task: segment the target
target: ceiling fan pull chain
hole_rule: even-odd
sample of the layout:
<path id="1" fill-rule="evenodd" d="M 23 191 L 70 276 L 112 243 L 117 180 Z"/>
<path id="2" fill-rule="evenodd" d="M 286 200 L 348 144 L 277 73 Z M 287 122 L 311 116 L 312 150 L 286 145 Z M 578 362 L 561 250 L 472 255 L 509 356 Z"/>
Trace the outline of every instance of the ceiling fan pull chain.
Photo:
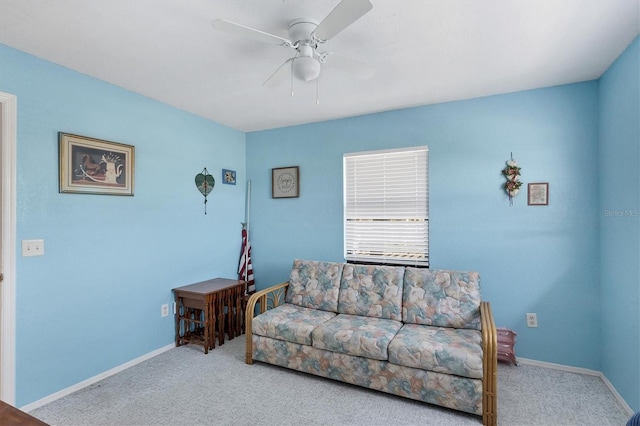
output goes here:
<path id="1" fill-rule="evenodd" d="M 290 74 L 291 84 L 291 97 L 295 96 L 294 95 L 294 90 L 293 86 L 294 82 L 293 83 L 294 78 L 293 73 L 293 64 L 295 61 L 295 56 L 294 58 L 291 62 L 291 70 Z"/>

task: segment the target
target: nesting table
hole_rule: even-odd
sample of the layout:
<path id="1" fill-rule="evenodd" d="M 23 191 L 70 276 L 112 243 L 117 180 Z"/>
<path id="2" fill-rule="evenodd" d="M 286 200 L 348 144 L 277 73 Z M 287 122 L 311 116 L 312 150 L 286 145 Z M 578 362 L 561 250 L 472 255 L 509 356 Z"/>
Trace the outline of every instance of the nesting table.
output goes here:
<path id="1" fill-rule="evenodd" d="M 175 321 L 176 333 L 176 347 L 189 343 L 201 344 L 206 355 L 210 349 L 215 349 L 215 341 L 217 336 L 219 345 L 224 344 L 224 334 L 227 333 L 230 340 L 242 333 L 243 300 L 245 293 L 246 282 L 240 280 L 220 278 L 216 278 L 173 289 L 176 305 Z"/>

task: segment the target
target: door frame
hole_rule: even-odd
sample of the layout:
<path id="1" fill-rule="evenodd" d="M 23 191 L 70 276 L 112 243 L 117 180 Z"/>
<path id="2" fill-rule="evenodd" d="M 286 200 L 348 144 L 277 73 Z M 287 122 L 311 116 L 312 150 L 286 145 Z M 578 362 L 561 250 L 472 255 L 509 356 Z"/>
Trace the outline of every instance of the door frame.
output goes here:
<path id="1" fill-rule="evenodd" d="M 1 202 L 0 213 L 0 231 L 2 236 L 0 244 L 0 267 L 4 278 L 1 284 L 0 329 L 0 399 L 14 406 L 16 389 L 15 382 L 16 340 L 15 336 L 16 326 L 15 320 L 16 308 L 15 286 L 16 268 L 16 158 L 17 134 L 17 96 L 6 93 L 0 92 L 0 168 L 0 198 Z"/>

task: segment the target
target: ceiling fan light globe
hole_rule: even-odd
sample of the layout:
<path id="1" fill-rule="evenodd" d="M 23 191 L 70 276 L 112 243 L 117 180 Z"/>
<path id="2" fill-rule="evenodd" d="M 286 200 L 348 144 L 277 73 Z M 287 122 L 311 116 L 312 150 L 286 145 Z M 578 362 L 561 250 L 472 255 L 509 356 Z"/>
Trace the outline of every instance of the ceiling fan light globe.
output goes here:
<path id="1" fill-rule="evenodd" d="M 306 82 L 308 82 L 317 79 L 319 75 L 321 70 L 321 66 L 320 62 L 316 59 L 311 57 L 299 57 L 294 60 L 293 65 L 293 73 L 295 77 Z"/>

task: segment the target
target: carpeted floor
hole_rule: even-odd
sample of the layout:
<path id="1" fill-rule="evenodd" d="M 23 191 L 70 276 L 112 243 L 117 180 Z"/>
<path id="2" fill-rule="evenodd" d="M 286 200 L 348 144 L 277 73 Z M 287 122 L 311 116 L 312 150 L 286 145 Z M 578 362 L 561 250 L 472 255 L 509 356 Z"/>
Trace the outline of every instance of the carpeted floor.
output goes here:
<path id="1" fill-rule="evenodd" d="M 244 336 L 228 342 L 205 355 L 200 346 L 189 345 L 173 349 L 104 380 L 35 410 L 29 413 L 53 426 L 84 425 L 324 425 L 481 425 L 480 417 L 465 414 L 277 367 L 259 363 L 249 366 L 244 363 Z M 502 426 L 585 425 L 625 425 L 628 416 L 600 378 L 524 364 L 519 366 L 499 364 L 498 389 L 498 424 Z"/>

